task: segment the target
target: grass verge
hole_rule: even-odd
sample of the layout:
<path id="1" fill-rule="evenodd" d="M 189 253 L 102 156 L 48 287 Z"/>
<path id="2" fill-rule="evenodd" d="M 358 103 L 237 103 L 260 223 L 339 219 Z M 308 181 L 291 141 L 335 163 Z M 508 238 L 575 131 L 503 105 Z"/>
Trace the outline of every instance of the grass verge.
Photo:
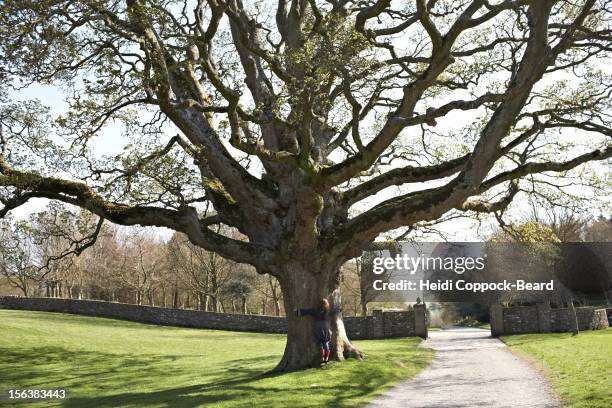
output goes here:
<path id="1" fill-rule="evenodd" d="M 607 408 L 612 407 L 612 329 L 593 331 L 585 331 L 576 336 L 566 333 L 531 334 L 507 336 L 502 337 L 503 341 L 513 349 L 526 354 L 544 367 L 545 374 L 551 379 L 554 389 L 565 406 L 580 408 Z"/>

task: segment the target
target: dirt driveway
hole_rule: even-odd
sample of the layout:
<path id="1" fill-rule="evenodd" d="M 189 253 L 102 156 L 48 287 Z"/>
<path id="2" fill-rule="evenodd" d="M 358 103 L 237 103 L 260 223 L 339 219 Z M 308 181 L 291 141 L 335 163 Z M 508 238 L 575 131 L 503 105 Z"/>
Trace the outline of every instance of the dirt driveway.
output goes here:
<path id="1" fill-rule="evenodd" d="M 491 338 L 488 330 L 462 328 L 452 328 L 445 330 L 430 332 L 430 336 L 421 346 L 435 350 L 435 356 L 431 365 L 415 378 L 399 384 L 371 403 L 368 407 L 402 408 L 415 407 L 423 408 L 496 407 L 532 407 L 545 408 L 560 407 L 554 397 L 547 382 L 539 372 L 528 363 L 510 352 L 500 340 Z"/>

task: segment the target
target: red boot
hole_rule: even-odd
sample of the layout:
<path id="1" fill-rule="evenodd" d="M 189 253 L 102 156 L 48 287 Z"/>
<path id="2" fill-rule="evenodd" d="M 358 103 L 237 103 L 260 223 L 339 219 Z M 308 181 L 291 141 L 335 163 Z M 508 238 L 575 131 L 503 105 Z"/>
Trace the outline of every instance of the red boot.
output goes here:
<path id="1" fill-rule="evenodd" d="M 320 349 L 320 359 L 321 363 L 325 363 L 326 361 L 326 350 L 322 349 Z"/>

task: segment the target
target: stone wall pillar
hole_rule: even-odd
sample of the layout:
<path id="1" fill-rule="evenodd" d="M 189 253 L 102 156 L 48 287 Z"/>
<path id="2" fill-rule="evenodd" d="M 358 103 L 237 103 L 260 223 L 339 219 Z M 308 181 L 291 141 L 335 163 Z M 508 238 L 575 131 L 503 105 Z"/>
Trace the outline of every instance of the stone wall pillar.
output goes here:
<path id="1" fill-rule="evenodd" d="M 541 333 L 547 333 L 551 332 L 550 308 L 550 306 L 547 301 L 546 303 L 537 303 L 536 306 L 538 322 L 538 331 Z"/>
<path id="2" fill-rule="evenodd" d="M 490 318 L 491 334 L 494 338 L 504 334 L 503 313 L 503 307 L 498 304 L 493 304 L 490 309 Z"/>
<path id="3" fill-rule="evenodd" d="M 425 339 L 428 337 L 428 331 L 426 317 L 426 308 L 424 304 L 417 304 L 413 306 L 414 314 L 414 319 L 415 335 L 421 337 Z"/>

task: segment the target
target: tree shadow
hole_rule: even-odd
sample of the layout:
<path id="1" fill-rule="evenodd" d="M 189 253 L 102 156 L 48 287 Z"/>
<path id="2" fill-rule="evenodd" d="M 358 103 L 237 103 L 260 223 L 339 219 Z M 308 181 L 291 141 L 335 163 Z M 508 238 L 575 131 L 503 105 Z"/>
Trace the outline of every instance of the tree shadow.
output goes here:
<path id="1" fill-rule="evenodd" d="M 258 406 L 257 400 L 263 396 L 265 400 L 265 406 L 285 406 L 318 407 L 319 403 L 314 401 L 309 402 L 308 395 L 324 393 L 334 397 L 324 405 L 330 407 L 354 407 L 356 401 L 363 397 L 381 393 L 389 387 L 385 386 L 389 380 L 385 375 L 379 376 L 366 375 L 362 372 L 357 372 L 346 377 L 341 384 L 325 384 L 314 387 L 308 384 L 291 384 L 291 393 L 302 395 L 298 406 L 295 400 L 288 399 L 288 388 L 282 385 L 265 386 L 256 384 L 261 380 L 270 377 L 259 374 L 243 376 L 235 379 L 149 392 L 132 392 L 100 397 L 75 397 L 64 402 L 63 407 L 94 407 L 107 408 L 120 406 L 126 407 L 167 406 L 188 408 L 192 407 L 213 406 L 249 407 Z M 283 374 L 273 374 L 274 378 Z"/>
<path id="2" fill-rule="evenodd" d="M 355 406 L 356 402 L 364 397 L 383 392 L 390 382 L 401 380 L 401 375 L 384 365 L 353 361 L 339 364 L 334 363 L 320 371 L 307 370 L 303 372 L 266 374 L 279 356 L 272 352 L 250 358 L 241 358 L 238 350 L 235 359 L 197 366 L 197 359 L 204 356 L 197 354 L 122 354 L 89 349 L 67 349 L 60 346 L 0 348 L 0 389 L 22 387 L 44 389 L 67 388 L 70 397 L 58 404 L 65 407 L 138 407 L 161 406 L 184 407 L 215 406 L 248 407 L 261 405 L 270 406 L 320 406 L 321 395 L 325 394 L 326 406 L 339 407 Z M 430 360 L 424 355 L 389 352 L 380 357 L 390 364 L 400 364 L 402 359 L 420 368 L 425 367 Z M 173 376 L 175 381 L 166 381 Z"/>
<path id="3" fill-rule="evenodd" d="M 78 391 L 62 404 L 69 407 L 92 406 L 123 406 L 127 405 L 148 406 L 164 401 L 188 401 L 192 399 L 187 394 L 196 392 L 206 394 L 197 398 L 200 405 L 210 398 L 214 398 L 209 392 L 220 388 L 237 386 L 243 383 L 261 378 L 261 365 L 269 362 L 272 357 L 268 355 L 231 361 L 222 367 L 213 368 L 203 372 L 193 373 L 204 379 L 211 378 L 211 382 L 189 387 L 159 391 L 105 395 L 113 392 L 113 387 L 118 390 L 150 388 L 155 389 L 160 387 L 154 382 L 172 375 L 183 374 L 176 371 L 181 365 L 179 360 L 194 357 L 194 355 L 145 355 L 117 354 L 86 350 L 69 350 L 56 346 L 48 347 L 14 349 L 0 347 L 0 389 L 20 388 L 39 389 L 63 388 Z M 80 395 L 84 392 L 92 397 Z"/>

